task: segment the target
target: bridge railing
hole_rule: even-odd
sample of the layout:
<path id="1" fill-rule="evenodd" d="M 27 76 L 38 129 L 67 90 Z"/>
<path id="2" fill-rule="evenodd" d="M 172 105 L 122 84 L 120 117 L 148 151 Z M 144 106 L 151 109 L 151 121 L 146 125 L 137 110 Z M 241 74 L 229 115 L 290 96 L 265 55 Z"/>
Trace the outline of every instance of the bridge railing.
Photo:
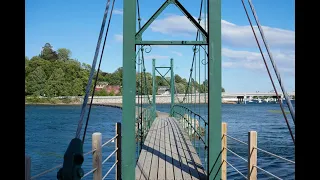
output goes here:
<path id="1" fill-rule="evenodd" d="M 245 179 L 252 180 L 256 180 L 257 178 L 257 170 L 259 170 L 265 174 L 273 178 L 281 180 L 281 178 L 275 175 L 270 172 L 265 170 L 257 165 L 258 155 L 257 157 L 257 152 L 258 150 L 264 153 L 292 164 L 295 164 L 295 162 L 286 158 L 280 156 L 257 147 L 257 139 L 258 141 L 257 132 L 255 131 L 249 131 L 248 134 L 248 143 L 245 142 L 238 139 L 227 134 L 227 123 L 223 122 L 222 125 L 222 151 L 221 156 L 222 164 L 221 162 L 222 179 L 225 180 L 227 179 L 227 164 L 231 167 L 237 172 Z M 240 159 L 246 162 L 247 164 L 247 175 L 245 175 L 230 163 L 227 160 L 227 152 L 229 152 Z M 230 149 L 227 144 L 227 139 L 230 139 L 236 142 L 246 145 L 248 149 L 247 159 L 241 156 Z"/>
<path id="2" fill-rule="evenodd" d="M 92 154 L 92 161 L 93 169 L 92 169 L 84 174 L 82 178 L 83 179 L 90 174 L 93 174 L 93 180 L 104 180 L 110 173 L 112 169 L 116 167 L 116 174 L 115 179 L 120 180 L 121 178 L 121 123 L 116 123 L 116 135 L 104 143 L 102 145 L 102 135 L 100 132 L 96 132 L 92 134 L 92 150 L 83 154 L 84 157 L 90 154 Z M 38 174 L 31 177 L 31 159 L 27 154 L 25 157 L 25 180 L 30 180 L 37 179 L 48 173 L 58 169 L 58 168 L 62 168 L 63 164 L 60 164 L 50 169 L 44 171 Z M 114 151 L 110 153 L 108 157 L 102 161 L 102 148 L 111 142 L 115 142 L 115 149 Z M 102 168 L 105 163 L 114 155 L 115 155 L 115 161 L 113 165 L 112 165 L 104 176 L 102 176 Z M 55 177 L 52 177 L 52 179 L 56 179 L 56 175 Z"/>
<path id="3" fill-rule="evenodd" d="M 179 120 L 182 125 L 184 129 L 188 134 L 192 143 L 196 150 L 199 157 L 203 157 L 204 159 L 204 163 L 203 165 L 206 170 L 207 168 L 207 161 L 208 149 L 207 140 L 208 124 L 204 118 L 201 115 L 194 112 L 190 109 L 187 107 L 180 105 L 174 105 L 172 111 L 174 117 L 178 120 Z M 198 139 L 200 143 L 196 143 L 196 139 Z"/>
<path id="4" fill-rule="evenodd" d="M 156 112 L 154 107 L 151 105 L 148 106 L 141 109 L 142 108 L 138 108 L 136 120 L 136 131 L 135 137 L 137 145 L 137 157 L 135 158 L 138 158 L 143 144 L 149 130 L 156 116 Z"/>

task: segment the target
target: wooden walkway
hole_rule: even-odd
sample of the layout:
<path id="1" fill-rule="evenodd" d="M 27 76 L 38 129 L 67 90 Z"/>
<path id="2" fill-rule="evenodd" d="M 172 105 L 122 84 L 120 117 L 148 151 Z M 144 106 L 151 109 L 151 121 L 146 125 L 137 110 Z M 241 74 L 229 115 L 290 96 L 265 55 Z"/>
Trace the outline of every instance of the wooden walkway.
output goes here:
<path id="1" fill-rule="evenodd" d="M 136 167 L 136 180 L 191 180 L 191 179 L 195 180 L 206 179 L 206 173 L 203 168 L 202 164 L 189 138 L 175 118 L 169 117 L 165 114 L 158 114 L 158 117 L 156 118 L 149 131 L 141 151 Z"/>

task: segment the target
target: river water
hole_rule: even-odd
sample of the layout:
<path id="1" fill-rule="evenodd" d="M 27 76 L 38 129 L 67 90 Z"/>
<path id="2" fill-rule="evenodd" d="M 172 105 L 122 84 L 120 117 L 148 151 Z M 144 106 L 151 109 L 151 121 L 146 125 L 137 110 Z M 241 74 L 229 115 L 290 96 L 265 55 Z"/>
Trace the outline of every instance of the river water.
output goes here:
<path id="1" fill-rule="evenodd" d="M 32 160 L 32 168 L 31 172 L 32 176 L 62 163 L 63 161 L 63 155 L 70 141 L 75 135 L 80 114 L 81 106 L 54 105 L 26 105 L 25 115 L 25 150 Z M 295 155 L 295 149 L 286 124 L 280 109 L 279 104 L 222 104 L 222 121 L 227 123 L 229 135 L 245 142 L 248 142 L 248 131 L 252 130 L 257 131 L 258 139 L 258 147 L 265 150 L 294 161 Z M 91 145 L 92 133 L 97 132 L 102 132 L 103 143 L 115 135 L 115 122 L 121 122 L 122 114 L 122 110 L 117 108 L 98 106 L 93 106 L 91 112 L 87 133 L 84 145 L 84 152 L 91 151 Z M 271 156 L 258 150 L 258 166 L 283 179 L 294 179 L 295 165 L 288 162 Z M 243 160 L 228 152 L 227 161 L 245 175 L 247 175 L 247 163 Z M 228 138 L 228 148 L 234 152 L 247 159 L 247 146 L 238 142 Z M 228 179 L 245 179 L 230 166 L 228 166 Z M 92 160 L 91 155 L 87 155 L 83 164 L 84 173 L 92 169 Z M 103 148 L 103 160 L 114 150 L 115 143 L 110 143 Z M 207 111 L 204 105 L 195 107 L 191 105 L 190 108 L 192 108 L 206 119 Z M 103 166 L 103 176 L 107 171 L 114 164 L 115 160 L 113 155 Z M 57 170 L 36 179 L 55 180 Z M 158 104 L 156 110 L 167 112 L 170 110 L 170 105 L 164 105 Z M 262 171 L 258 170 L 258 179 L 272 179 L 269 175 L 265 175 Z M 288 112 L 287 117 L 294 133 L 294 125 Z M 106 179 L 114 179 L 115 172 L 113 169 Z M 88 175 L 86 179 L 92 179 L 92 175 Z"/>

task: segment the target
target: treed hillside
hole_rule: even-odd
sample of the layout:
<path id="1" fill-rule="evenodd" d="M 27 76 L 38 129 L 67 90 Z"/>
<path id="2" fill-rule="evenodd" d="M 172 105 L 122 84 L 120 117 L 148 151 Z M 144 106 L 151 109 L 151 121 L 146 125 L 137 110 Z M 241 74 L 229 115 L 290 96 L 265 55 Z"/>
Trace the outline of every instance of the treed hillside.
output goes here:
<path id="1" fill-rule="evenodd" d="M 76 59 L 71 59 L 71 50 L 64 48 L 60 48 L 54 51 L 50 43 L 46 43 L 39 55 L 31 58 L 25 57 L 25 96 L 44 96 L 48 97 L 65 96 L 80 96 L 84 95 L 91 68 L 90 64 L 81 63 Z M 98 82 L 106 82 L 110 85 L 117 85 L 122 86 L 122 66 L 112 73 L 100 72 L 98 78 Z M 142 90 L 140 90 L 141 82 L 141 74 L 137 73 L 136 77 L 137 81 L 136 85 L 137 87 L 137 94 L 152 94 L 152 75 L 146 71 L 145 76 L 142 73 L 142 85 L 147 84 L 147 87 L 143 86 Z M 179 93 L 185 93 L 186 88 L 188 83 L 188 79 L 182 78 L 176 74 L 175 77 L 176 91 Z M 204 92 L 206 81 L 200 85 L 192 79 L 191 80 L 190 84 L 193 84 L 193 93 L 195 89 L 199 92 Z M 167 78 L 167 81 L 158 76 L 156 78 L 156 82 L 158 86 L 168 86 L 167 82 L 170 82 L 170 78 Z M 97 91 L 94 95 L 112 95 Z M 223 87 L 221 91 L 224 91 Z"/>

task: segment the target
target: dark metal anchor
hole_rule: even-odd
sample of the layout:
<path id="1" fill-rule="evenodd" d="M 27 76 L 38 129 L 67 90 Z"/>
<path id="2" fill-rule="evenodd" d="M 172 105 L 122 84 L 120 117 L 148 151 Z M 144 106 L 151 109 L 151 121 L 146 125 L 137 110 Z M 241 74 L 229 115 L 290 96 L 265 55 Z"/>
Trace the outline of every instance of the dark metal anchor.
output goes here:
<path id="1" fill-rule="evenodd" d="M 81 166 L 84 160 L 83 153 L 83 146 L 82 142 L 79 138 L 76 138 L 72 139 L 64 155 L 64 159 L 63 166 L 58 172 L 57 175 L 57 179 L 60 180 L 79 180 L 83 177 L 84 173 L 83 168 L 82 170 Z"/>

